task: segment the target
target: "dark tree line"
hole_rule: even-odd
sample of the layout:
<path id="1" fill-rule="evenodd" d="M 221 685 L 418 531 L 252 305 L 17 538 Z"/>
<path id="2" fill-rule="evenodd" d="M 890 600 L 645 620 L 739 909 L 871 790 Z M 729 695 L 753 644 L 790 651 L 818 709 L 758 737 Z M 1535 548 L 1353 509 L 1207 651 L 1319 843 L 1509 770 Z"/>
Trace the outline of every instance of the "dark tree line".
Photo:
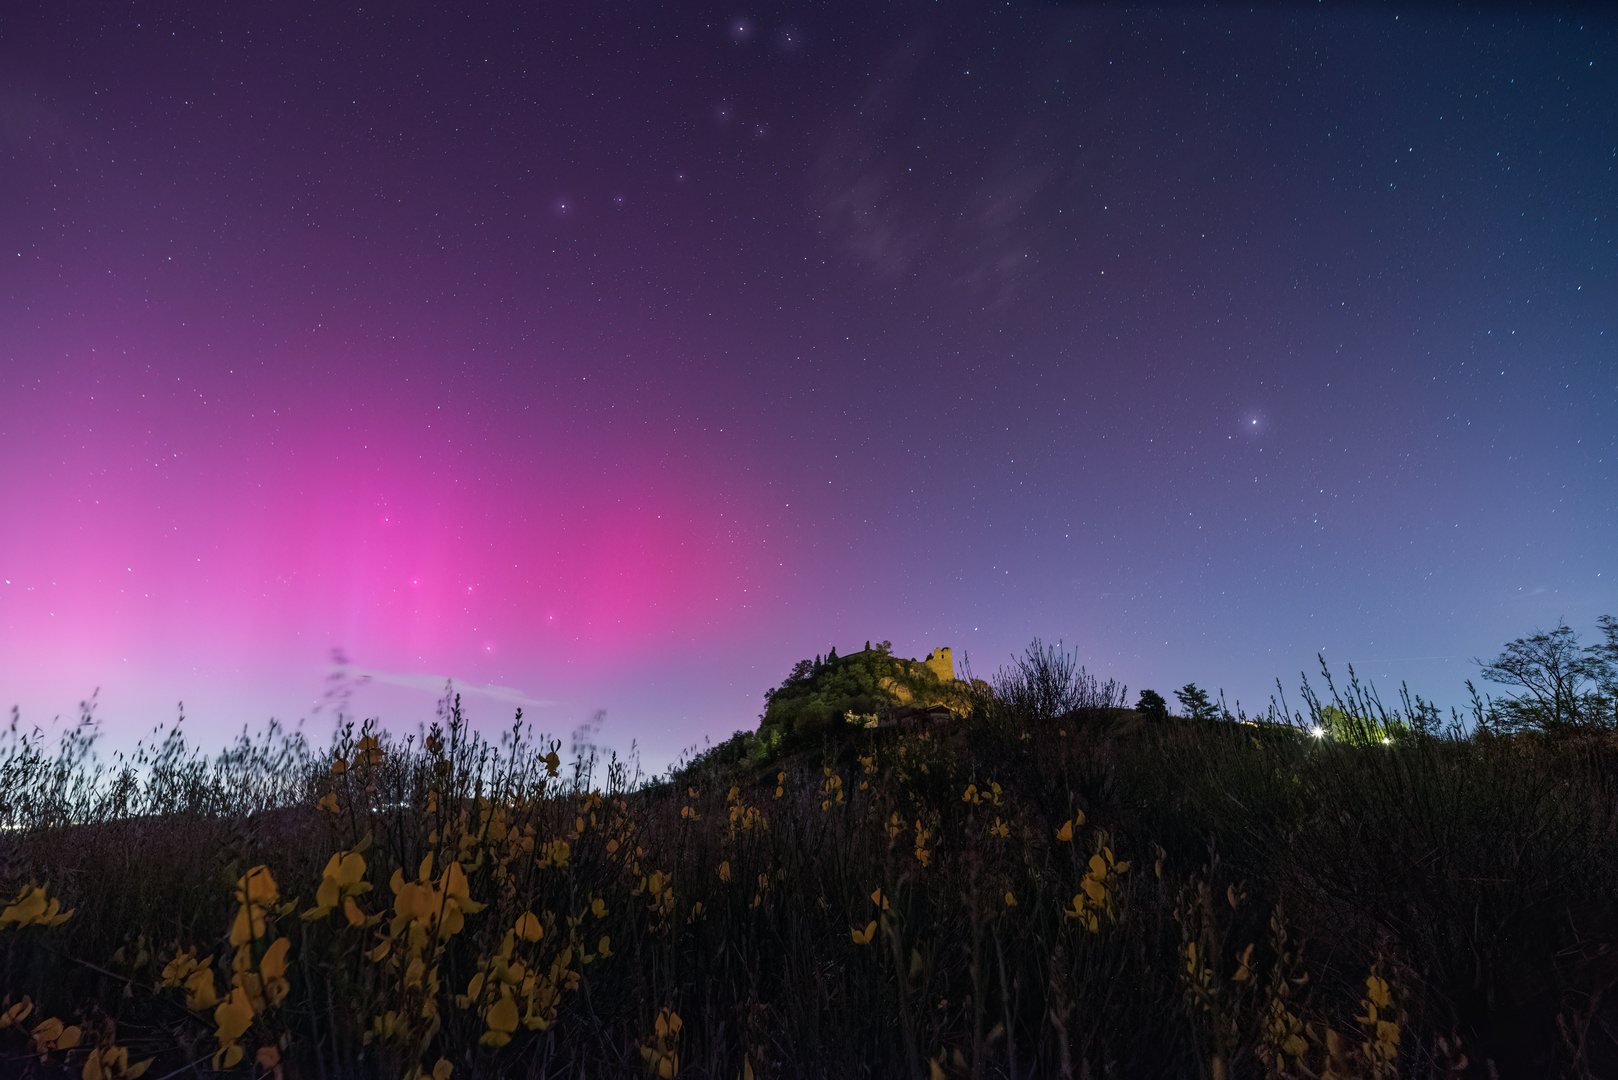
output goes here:
<path id="1" fill-rule="evenodd" d="M 1582 646 L 1579 634 L 1565 624 L 1514 640 L 1493 661 L 1476 660 L 1486 681 L 1513 688 L 1499 698 L 1480 695 L 1469 680 L 1467 685 L 1472 694 L 1474 715 L 1481 730 L 1504 734 L 1525 731 L 1555 732 L 1618 727 L 1618 620 L 1608 614 L 1597 620 L 1603 640 Z"/>

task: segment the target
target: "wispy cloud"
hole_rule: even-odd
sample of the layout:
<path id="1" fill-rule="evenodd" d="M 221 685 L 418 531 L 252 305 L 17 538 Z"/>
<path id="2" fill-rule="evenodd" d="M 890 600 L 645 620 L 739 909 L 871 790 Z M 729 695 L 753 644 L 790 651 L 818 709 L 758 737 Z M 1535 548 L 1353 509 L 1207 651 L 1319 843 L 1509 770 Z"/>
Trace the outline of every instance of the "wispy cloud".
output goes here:
<path id="1" fill-rule="evenodd" d="M 546 708 L 566 704 L 561 701 L 536 698 L 517 688 L 489 684 L 478 685 L 446 675 L 421 672 L 389 672 L 343 665 L 334 667 L 334 671 L 341 671 L 349 678 L 357 682 L 367 681 L 442 694 L 448 685 L 463 695 L 476 695 L 527 708 Z"/>
<path id="2" fill-rule="evenodd" d="M 1030 109 L 1021 110 L 1022 118 L 992 137 L 968 139 L 950 118 L 971 112 L 979 83 L 957 77 L 959 65 L 936 56 L 951 51 L 929 35 L 909 40 L 889 58 L 856 108 L 843 115 L 816 161 L 817 201 L 822 220 L 855 259 L 889 280 L 925 275 L 997 303 L 1013 296 L 1019 279 L 1034 265 L 1043 203 L 1062 178 L 1059 170 L 1044 164 L 1030 148 L 1044 145 L 1051 133 Z"/>

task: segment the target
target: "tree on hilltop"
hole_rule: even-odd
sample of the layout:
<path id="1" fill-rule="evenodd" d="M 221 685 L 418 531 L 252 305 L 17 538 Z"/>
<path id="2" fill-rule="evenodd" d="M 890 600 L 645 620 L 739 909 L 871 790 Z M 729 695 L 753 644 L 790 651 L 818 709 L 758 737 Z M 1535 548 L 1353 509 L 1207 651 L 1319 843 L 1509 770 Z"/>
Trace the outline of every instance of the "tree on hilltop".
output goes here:
<path id="1" fill-rule="evenodd" d="M 1218 718 L 1219 710 L 1214 707 L 1207 692 L 1193 683 L 1189 683 L 1174 693 L 1181 707 L 1182 714 L 1186 719 L 1201 720 L 1210 720 Z"/>
<path id="2" fill-rule="evenodd" d="M 1611 727 L 1618 723 L 1618 620 L 1609 615 L 1597 620 L 1605 641 L 1581 648 L 1578 633 L 1562 622 L 1551 631 L 1541 631 L 1509 642 L 1493 661 L 1474 660 L 1485 680 L 1516 689 L 1502 698 L 1477 702 L 1479 719 L 1487 726 L 1503 732 L 1527 730 L 1553 731 L 1585 727 Z"/>
<path id="3" fill-rule="evenodd" d="M 846 714 L 868 715 L 891 708 L 896 696 L 882 685 L 884 680 L 908 674 L 902 662 L 891 655 L 891 642 L 886 642 L 840 658 L 834 646 L 826 656 L 798 661 L 781 685 L 765 692 L 765 711 L 760 717 L 760 736 L 773 744 L 788 740 L 811 739 L 843 725 Z"/>
<path id="4" fill-rule="evenodd" d="M 1153 690 L 1147 689 L 1140 693 L 1135 709 L 1149 719 L 1158 721 L 1167 720 L 1169 716 L 1166 700 L 1159 694 Z"/>

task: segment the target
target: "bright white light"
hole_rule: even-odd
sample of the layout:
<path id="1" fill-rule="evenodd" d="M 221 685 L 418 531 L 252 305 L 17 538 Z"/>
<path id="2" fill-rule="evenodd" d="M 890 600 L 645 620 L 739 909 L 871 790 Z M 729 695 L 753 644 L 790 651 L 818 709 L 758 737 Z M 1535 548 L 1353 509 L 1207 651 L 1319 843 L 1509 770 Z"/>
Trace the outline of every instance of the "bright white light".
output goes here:
<path id="1" fill-rule="evenodd" d="M 1327 732 L 1320 726 L 1316 726 L 1312 728 L 1310 733 L 1317 738 L 1323 738 Z"/>

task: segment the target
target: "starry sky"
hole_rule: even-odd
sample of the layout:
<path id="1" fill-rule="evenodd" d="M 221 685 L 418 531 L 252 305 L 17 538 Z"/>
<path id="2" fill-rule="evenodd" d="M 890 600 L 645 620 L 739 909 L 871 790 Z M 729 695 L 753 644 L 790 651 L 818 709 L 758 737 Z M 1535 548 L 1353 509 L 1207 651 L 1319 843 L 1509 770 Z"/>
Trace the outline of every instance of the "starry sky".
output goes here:
<path id="1" fill-rule="evenodd" d="M 478 726 L 495 731 L 516 709 L 559 736 L 604 708 L 600 740 L 660 766 L 684 747 L 755 724 L 764 692 L 799 658 L 886 637 L 903 656 L 947 644 L 985 675 L 1037 636 L 1073 647 L 1092 673 L 1166 693 L 1190 680 L 1253 708 L 1324 657 L 1392 692 L 1401 680 L 1447 706 L 1504 641 L 1562 620 L 1587 633 L 1618 601 L 1618 22 L 1599 7 L 1176 5 L 1162 10 L 1036 3 L 832 3 L 818 4 L 5 4 L 0 25 L 0 700 L 41 724 L 95 692 L 108 734 L 132 736 L 176 715 L 207 745 L 273 716 L 329 730 L 334 649 L 355 687 L 348 709 L 414 731 L 452 677 Z"/>

